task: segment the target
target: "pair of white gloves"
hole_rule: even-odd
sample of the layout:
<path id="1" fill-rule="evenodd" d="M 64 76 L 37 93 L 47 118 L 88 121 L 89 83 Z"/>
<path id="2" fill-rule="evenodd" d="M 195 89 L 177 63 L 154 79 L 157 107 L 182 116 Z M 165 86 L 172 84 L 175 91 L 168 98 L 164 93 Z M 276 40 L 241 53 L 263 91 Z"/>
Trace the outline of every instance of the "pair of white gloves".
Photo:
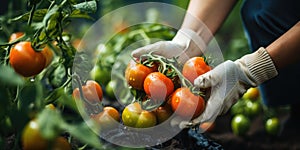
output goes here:
<path id="1" fill-rule="evenodd" d="M 176 123 L 180 128 L 184 128 L 197 125 L 206 122 L 214 121 L 218 115 L 226 113 L 229 109 L 246 91 L 250 87 L 254 87 L 274 77 L 278 74 L 271 58 L 266 50 L 262 47 L 255 52 L 246 55 L 235 61 L 228 60 L 218 65 L 210 71 L 200 76 L 194 80 L 194 85 L 201 88 L 207 88 L 211 87 L 211 93 L 204 112 L 198 117 L 190 121 L 182 121 Z M 206 48 L 206 44 L 197 33 L 189 29 L 180 29 L 172 41 L 162 41 L 136 49 L 132 53 L 133 57 L 138 57 L 143 54 L 153 52 L 156 54 L 164 56 L 168 58 L 177 57 L 179 62 L 183 63 L 192 57 L 202 55 Z"/>

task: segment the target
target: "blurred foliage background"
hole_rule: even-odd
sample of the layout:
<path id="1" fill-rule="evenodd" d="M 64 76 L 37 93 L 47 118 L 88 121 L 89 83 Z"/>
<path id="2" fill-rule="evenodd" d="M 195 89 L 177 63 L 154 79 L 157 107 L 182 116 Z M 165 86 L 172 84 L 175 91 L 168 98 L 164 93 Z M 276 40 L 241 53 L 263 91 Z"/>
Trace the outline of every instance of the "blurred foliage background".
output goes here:
<path id="1" fill-rule="evenodd" d="M 244 34 L 240 14 L 240 8 L 243 2 L 239 0 L 237 4 L 229 15 L 227 19 L 217 33 L 215 37 L 222 51 L 223 51 L 224 59 L 229 59 L 234 60 L 240 57 L 245 54 L 250 52 L 248 47 L 247 40 Z M 82 37 L 88 28 L 96 21 L 104 15 L 116 9 L 126 5 L 143 2 L 159 2 L 171 4 L 178 6 L 185 9 L 187 8 L 189 1 L 165 0 L 97 0 L 98 8 L 96 13 L 92 14 L 93 20 L 83 20 L 79 19 L 74 21 L 75 26 L 69 26 L 69 29 L 73 35 L 77 38 Z M 2 24 L 5 19 L 14 17 L 27 11 L 30 9 L 27 5 L 27 2 L 23 0 L 1 0 L 2 5 L 0 8 L 0 21 L 1 29 L 5 32 L 0 34 L 0 42 L 7 42 L 8 36 L 13 32 L 20 30 L 23 28 L 22 24 Z M 83 0 L 73 0 L 76 1 L 85 1 Z"/>

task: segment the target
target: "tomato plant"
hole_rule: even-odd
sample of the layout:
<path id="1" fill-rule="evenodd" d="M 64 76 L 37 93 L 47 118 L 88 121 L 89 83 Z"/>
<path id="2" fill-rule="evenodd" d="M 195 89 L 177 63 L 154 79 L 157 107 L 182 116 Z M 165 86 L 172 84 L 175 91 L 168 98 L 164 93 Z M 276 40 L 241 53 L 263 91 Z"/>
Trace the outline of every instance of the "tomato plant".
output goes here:
<path id="1" fill-rule="evenodd" d="M 137 102 L 136 102 L 126 106 L 122 113 L 122 120 L 125 126 L 133 127 L 138 128 L 146 128 L 150 127 L 155 126 L 157 122 L 156 117 L 154 112 L 147 111 L 142 109 L 140 104 Z"/>
<path id="2" fill-rule="evenodd" d="M 160 101 L 161 103 L 164 102 L 167 97 L 172 93 L 174 89 L 174 85 L 171 79 L 170 79 L 163 74 L 159 72 L 154 72 L 149 74 L 148 74 L 145 79 L 143 84 L 145 93 L 150 96 L 151 99 L 155 101 Z"/>
<path id="3" fill-rule="evenodd" d="M 148 74 L 149 74 L 153 71 L 148 67 L 143 65 L 144 64 L 137 63 L 133 60 L 131 60 L 128 64 L 126 69 L 125 72 L 125 78 L 128 84 L 134 88 L 139 90 L 143 90 L 144 81 Z"/>
<path id="4" fill-rule="evenodd" d="M 38 52 L 33 49 L 31 45 L 31 42 L 20 42 L 13 46 L 10 53 L 10 57 L 9 61 L 11 65 L 15 70 L 18 73 L 24 76 L 24 77 L 28 77 L 33 76 L 38 74 L 45 68 L 46 60 L 42 52 Z"/>
<path id="5" fill-rule="evenodd" d="M 88 80 L 85 85 L 82 86 L 82 91 L 84 98 L 92 104 L 100 103 L 102 100 L 103 96 L 103 92 L 101 87 L 97 82 L 92 80 Z M 80 99 L 80 92 L 79 88 L 75 88 L 73 91 L 73 97 L 76 99 Z"/>
<path id="6" fill-rule="evenodd" d="M 194 118 L 198 116 L 204 111 L 205 107 L 205 103 L 204 99 L 200 96 L 196 95 L 191 92 L 189 88 L 183 87 L 182 88 L 178 88 L 171 96 L 171 102 L 172 110 L 177 114 L 180 116 L 185 117 L 189 117 Z"/>
<path id="7" fill-rule="evenodd" d="M 182 72 L 183 76 L 187 78 L 189 81 L 193 83 L 196 78 L 201 75 L 211 70 L 211 67 L 205 62 L 203 57 L 193 57 L 186 61 L 183 67 Z"/>

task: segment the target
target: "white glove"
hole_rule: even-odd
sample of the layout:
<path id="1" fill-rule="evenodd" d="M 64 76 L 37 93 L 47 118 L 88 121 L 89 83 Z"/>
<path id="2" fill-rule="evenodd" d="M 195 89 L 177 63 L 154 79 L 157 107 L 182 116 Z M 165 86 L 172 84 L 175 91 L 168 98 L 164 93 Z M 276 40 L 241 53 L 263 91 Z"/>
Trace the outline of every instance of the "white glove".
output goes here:
<path id="1" fill-rule="evenodd" d="M 148 54 L 146 53 L 152 52 L 155 54 L 163 56 L 167 58 L 177 57 L 176 58 L 179 63 L 183 63 L 187 61 L 188 59 L 192 57 L 201 55 L 206 48 L 206 44 L 204 41 L 197 33 L 190 29 L 180 29 L 176 34 L 172 41 L 160 41 L 137 49 L 132 52 L 132 56 L 137 58 L 143 54 Z"/>
<path id="2" fill-rule="evenodd" d="M 202 75 L 195 79 L 194 85 L 203 88 L 207 88 L 211 87 L 211 93 L 204 112 L 197 118 L 196 118 L 190 122 L 186 121 L 181 122 L 179 125 L 180 128 L 184 128 L 192 126 L 205 122 L 210 122 L 215 120 L 218 115 L 226 113 L 229 109 L 246 91 L 250 87 L 255 87 L 264 82 L 274 77 L 278 74 L 274 64 L 271 58 L 268 53 L 264 48 L 260 48 L 255 52 L 251 54 L 246 55 L 239 59 L 235 61 L 226 61 L 218 66 L 212 70 Z"/>

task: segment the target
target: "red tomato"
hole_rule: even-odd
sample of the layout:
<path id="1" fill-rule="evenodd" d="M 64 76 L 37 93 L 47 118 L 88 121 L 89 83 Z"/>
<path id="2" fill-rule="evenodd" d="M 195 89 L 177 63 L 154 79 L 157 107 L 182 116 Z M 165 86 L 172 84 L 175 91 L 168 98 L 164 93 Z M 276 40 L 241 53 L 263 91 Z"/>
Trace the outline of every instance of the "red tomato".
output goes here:
<path id="1" fill-rule="evenodd" d="M 15 41 L 16 40 L 25 34 L 22 32 L 14 32 L 16 33 L 12 33 L 9 39 L 9 42 Z"/>
<path id="2" fill-rule="evenodd" d="M 107 106 L 103 108 L 103 111 L 97 114 L 92 116 L 91 118 L 96 121 L 96 123 L 101 127 L 99 128 L 106 129 L 110 129 L 115 128 L 118 124 L 115 123 L 120 121 L 120 115 L 118 111 L 113 107 Z"/>
<path id="3" fill-rule="evenodd" d="M 46 60 L 45 65 L 46 68 L 52 61 L 53 59 L 53 54 L 52 50 L 48 47 L 46 46 L 41 52 L 44 56 Z"/>
<path id="4" fill-rule="evenodd" d="M 97 103 L 101 102 L 103 97 L 103 92 L 101 87 L 97 82 L 92 80 L 88 80 L 85 85 L 82 86 L 83 94 L 85 98 L 85 99 L 94 104 Z M 79 88 L 75 88 L 73 91 L 73 97 L 76 99 L 80 99 L 80 95 Z"/>
<path id="5" fill-rule="evenodd" d="M 156 100 L 164 101 L 174 90 L 174 85 L 171 79 L 170 79 L 166 76 L 163 74 L 159 72 L 154 72 L 152 73 L 151 73 L 145 78 L 144 83 L 144 89 L 145 93 L 151 97 L 151 99 Z"/>
<path id="6" fill-rule="evenodd" d="M 185 117 L 192 117 L 194 118 L 198 116 L 203 112 L 205 107 L 205 103 L 204 99 L 200 96 L 195 95 L 188 89 L 190 88 L 183 87 L 181 88 L 179 88 L 172 94 L 171 99 L 171 106 L 173 111 L 180 116 Z"/>
<path id="7" fill-rule="evenodd" d="M 165 121 L 173 114 L 171 106 L 167 103 L 166 104 L 155 109 L 154 112 L 156 115 L 158 123 L 161 123 Z"/>
<path id="8" fill-rule="evenodd" d="M 152 72 L 154 72 L 150 68 L 143 65 L 144 64 L 139 64 L 132 60 L 131 60 L 127 66 L 126 70 L 125 71 L 125 78 L 128 84 L 134 88 L 139 90 L 143 90 L 143 86 L 146 76 Z"/>
<path id="9" fill-rule="evenodd" d="M 17 73 L 21 74 L 22 76 L 27 77 L 33 76 L 38 74 L 45 68 L 46 60 L 46 59 L 42 52 L 38 52 L 34 50 L 31 46 L 31 42 L 20 42 L 15 45 L 12 48 L 10 52 L 10 60 L 9 60 L 11 65 Z"/>
<path id="10" fill-rule="evenodd" d="M 211 70 L 211 67 L 206 64 L 203 57 L 195 57 L 191 58 L 184 64 L 182 72 L 183 76 L 187 78 L 189 81 L 193 83 L 196 78 L 201 75 Z"/>

